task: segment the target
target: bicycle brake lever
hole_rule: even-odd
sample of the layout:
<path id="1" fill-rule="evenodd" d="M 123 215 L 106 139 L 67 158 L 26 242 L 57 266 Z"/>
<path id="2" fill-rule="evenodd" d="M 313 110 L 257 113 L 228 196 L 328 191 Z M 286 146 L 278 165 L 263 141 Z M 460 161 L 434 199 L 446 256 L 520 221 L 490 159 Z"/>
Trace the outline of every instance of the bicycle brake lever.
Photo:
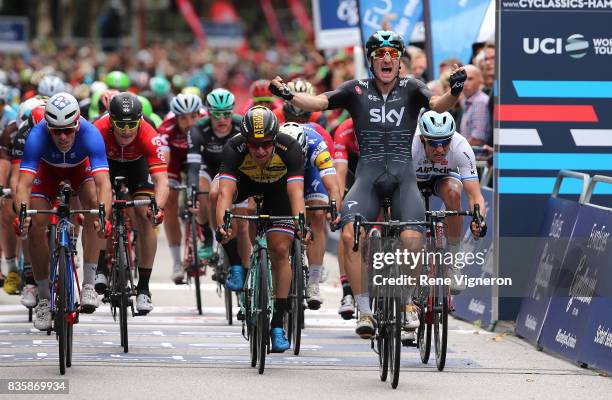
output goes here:
<path id="1" fill-rule="evenodd" d="M 360 232 L 361 222 L 362 218 L 361 215 L 356 215 L 354 221 L 354 237 L 353 252 L 357 252 L 359 248 L 360 236 Z"/>
<path id="2" fill-rule="evenodd" d="M 332 232 L 336 231 L 337 227 L 335 223 L 333 222 L 336 220 L 337 216 L 336 201 L 335 199 L 331 199 L 330 202 L 330 212 L 331 218 L 330 229 Z"/>

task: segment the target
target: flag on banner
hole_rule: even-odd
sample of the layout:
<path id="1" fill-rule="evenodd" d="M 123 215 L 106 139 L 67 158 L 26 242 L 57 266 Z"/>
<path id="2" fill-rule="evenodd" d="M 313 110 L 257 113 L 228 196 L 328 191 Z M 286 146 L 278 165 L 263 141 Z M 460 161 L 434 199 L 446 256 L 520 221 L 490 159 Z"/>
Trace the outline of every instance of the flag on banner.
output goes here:
<path id="1" fill-rule="evenodd" d="M 494 0 L 448 0 L 444 1 L 428 0 L 429 21 L 425 21 L 428 27 L 426 35 L 432 55 L 430 62 L 431 70 L 434 74 L 434 79 L 438 78 L 438 66 L 443 60 L 453 57 L 458 58 L 464 63 L 469 63 L 473 45 L 482 35 L 482 26 L 488 9 L 494 6 Z"/>
<path id="2" fill-rule="evenodd" d="M 289 5 L 292 13 L 307 36 L 310 41 L 314 41 L 314 35 L 312 23 L 303 5 L 300 0 L 288 0 Z"/>
<path id="3" fill-rule="evenodd" d="M 189 0 L 177 0 L 176 3 L 180 12 L 182 16 L 190 27 L 200 46 L 206 46 L 206 39 L 204 31 L 199 19 L 196 14 Z"/>
<path id="4" fill-rule="evenodd" d="M 261 5 L 268 24 L 275 40 L 276 40 L 277 44 L 286 47 L 287 43 L 285 38 L 282 32 L 282 30 L 275 12 L 270 0 L 260 0 Z"/>
<path id="5" fill-rule="evenodd" d="M 392 30 L 400 34 L 404 39 L 407 44 L 410 40 L 414 29 L 418 22 L 421 21 L 423 13 L 423 5 L 421 0 L 396 0 L 392 1 L 370 0 L 359 0 L 359 5 L 360 27 L 362 40 L 364 45 L 369 37 L 376 31 L 381 29 L 383 21 L 387 21 L 390 23 Z M 445 1 L 440 1 L 440 3 L 445 3 Z"/>

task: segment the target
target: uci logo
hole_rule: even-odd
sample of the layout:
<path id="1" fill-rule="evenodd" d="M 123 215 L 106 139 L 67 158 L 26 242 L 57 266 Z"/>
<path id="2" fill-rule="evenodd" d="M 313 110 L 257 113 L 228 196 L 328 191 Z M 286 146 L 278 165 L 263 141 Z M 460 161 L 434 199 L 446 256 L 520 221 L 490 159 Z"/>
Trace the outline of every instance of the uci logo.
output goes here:
<path id="1" fill-rule="evenodd" d="M 370 122 L 380 122 L 384 123 L 386 122 L 395 123 L 396 126 L 399 126 L 405 109 L 406 108 L 402 106 L 399 111 L 392 109 L 387 112 L 384 106 L 379 109 L 370 109 Z"/>
<path id="2" fill-rule="evenodd" d="M 570 57 L 578 59 L 585 56 L 589 47 L 589 42 L 580 34 L 573 34 L 566 39 L 565 46 L 563 46 L 563 38 L 523 38 L 523 49 L 526 54 L 534 54 L 541 53 L 549 55 L 567 53 Z"/>

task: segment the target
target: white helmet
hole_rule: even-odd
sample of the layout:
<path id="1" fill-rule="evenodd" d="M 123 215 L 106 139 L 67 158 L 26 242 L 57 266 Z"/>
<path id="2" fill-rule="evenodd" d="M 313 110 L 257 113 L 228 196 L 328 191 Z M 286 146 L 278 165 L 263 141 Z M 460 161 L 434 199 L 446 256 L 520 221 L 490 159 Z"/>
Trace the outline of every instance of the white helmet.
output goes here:
<path id="1" fill-rule="evenodd" d="M 315 94 L 314 89 L 311 83 L 305 80 L 299 78 L 289 82 L 287 85 L 291 92 L 296 93 L 306 93 L 314 95 Z M 289 114 L 296 117 L 301 117 L 306 116 L 310 113 L 299 108 L 295 106 L 288 101 L 284 101 L 284 111 Z"/>
<path id="2" fill-rule="evenodd" d="M 176 115 L 180 115 L 192 113 L 197 112 L 202 108 L 202 100 L 197 96 L 191 93 L 187 93 L 185 94 L 181 93 L 176 96 L 171 100 L 170 107 L 171 111 Z"/>
<path id="3" fill-rule="evenodd" d="M 427 111 L 419 115 L 418 124 L 421 135 L 426 139 L 433 140 L 444 140 L 452 137 L 456 129 L 455 120 L 449 112 L 439 113 L 432 111 Z"/>
<path id="4" fill-rule="evenodd" d="M 55 76 L 48 75 L 41 80 L 38 85 L 38 91 L 37 89 L 39 95 L 46 96 L 50 97 L 58 93 L 66 91 L 66 86 L 64 82 L 59 78 Z"/>
<path id="5" fill-rule="evenodd" d="M 18 109 L 18 117 L 17 119 L 19 123 L 28 119 L 30 115 L 32 110 L 43 103 L 43 101 L 37 97 L 33 97 L 21 103 Z"/>
<path id="6" fill-rule="evenodd" d="M 304 155 L 308 154 L 307 153 L 308 145 L 307 134 L 304 130 L 303 126 L 297 123 L 293 122 L 287 122 L 281 125 L 279 129 L 279 133 L 283 133 L 288 135 L 297 140 L 301 147 Z"/>
<path id="7" fill-rule="evenodd" d="M 49 99 L 45 107 L 45 119 L 50 127 L 67 128 L 74 127 L 78 127 L 80 115 L 80 110 L 78 102 L 75 97 L 65 92 L 61 92 L 54 95 Z"/>

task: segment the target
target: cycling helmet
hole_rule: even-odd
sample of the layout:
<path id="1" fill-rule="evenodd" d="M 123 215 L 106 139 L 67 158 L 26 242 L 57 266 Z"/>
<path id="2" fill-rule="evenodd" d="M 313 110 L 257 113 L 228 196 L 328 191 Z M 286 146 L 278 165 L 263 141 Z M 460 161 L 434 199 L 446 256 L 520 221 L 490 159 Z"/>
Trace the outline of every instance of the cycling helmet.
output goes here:
<path id="1" fill-rule="evenodd" d="M 233 94 L 226 89 L 220 88 L 212 91 L 207 95 L 206 100 L 209 111 L 233 111 L 235 104 L 235 99 Z"/>
<path id="2" fill-rule="evenodd" d="M 262 106 L 254 106 L 249 109 L 244 116 L 241 122 L 240 128 L 241 134 L 248 141 L 259 141 L 274 140 L 279 131 L 279 127 L 278 120 L 274 113 L 269 108 Z"/>
<path id="3" fill-rule="evenodd" d="M 153 109 L 151 103 L 146 97 L 139 95 L 137 96 L 140 101 L 142 105 L 143 116 L 144 115 L 148 117 L 153 113 Z"/>
<path id="4" fill-rule="evenodd" d="M 198 87 L 194 86 L 186 86 L 188 87 L 184 87 L 181 91 L 181 93 L 186 94 L 193 94 L 200 98 L 201 99 L 202 98 L 201 91 Z"/>
<path id="5" fill-rule="evenodd" d="M 426 139 L 433 140 L 444 140 L 452 137 L 455 132 L 456 128 L 455 122 L 452 116 L 449 112 L 439 113 L 432 111 L 426 111 L 419 117 L 418 124 L 421 135 Z"/>
<path id="6" fill-rule="evenodd" d="M 109 89 L 105 91 L 104 91 L 98 100 L 98 110 L 100 114 L 104 113 L 105 112 L 109 109 L 109 105 L 112 98 L 116 95 L 120 93 L 119 91 L 113 89 Z"/>
<path id="7" fill-rule="evenodd" d="M 283 133 L 288 135 L 294 138 L 300 145 L 302 149 L 304 156 L 306 156 L 308 147 L 307 133 L 304 130 L 303 126 L 297 123 L 293 122 L 287 122 L 280 126 L 279 133 Z"/>
<path id="8" fill-rule="evenodd" d="M 394 48 L 398 50 L 403 54 L 405 49 L 403 40 L 401 36 L 395 32 L 391 31 L 384 30 L 380 30 L 373 33 L 367 41 L 366 46 L 366 56 L 369 60 L 372 56 L 372 54 L 376 49 L 386 47 L 390 47 Z"/>
<path id="9" fill-rule="evenodd" d="M 31 125 L 33 126 L 39 123 L 45 119 L 45 103 L 42 103 L 31 110 L 30 118 L 31 120 Z"/>
<path id="10" fill-rule="evenodd" d="M 255 102 L 274 102 L 274 97 L 269 89 L 270 80 L 261 79 L 252 83 L 250 90 L 251 95 Z"/>
<path id="11" fill-rule="evenodd" d="M 123 92 L 112 97 L 109 106 L 109 113 L 112 120 L 117 121 L 135 121 L 140 119 L 143 115 L 142 106 L 137 96 L 128 92 Z"/>
<path id="12" fill-rule="evenodd" d="M 111 72 L 106 76 L 105 83 L 108 87 L 114 89 L 122 91 L 126 91 L 130 85 L 130 80 L 127 74 L 121 71 L 116 71 Z"/>
<path id="13" fill-rule="evenodd" d="M 149 79 L 149 86 L 155 97 L 161 97 L 165 96 L 170 93 L 171 87 L 170 82 L 166 78 L 157 76 Z"/>
<path id="14" fill-rule="evenodd" d="M 191 113 L 198 112 L 202 106 L 202 102 L 200 98 L 193 94 L 179 94 L 172 99 L 170 105 L 170 110 L 177 116 Z"/>
<path id="15" fill-rule="evenodd" d="M 314 89 L 311 83 L 305 80 L 301 79 L 295 79 L 287 84 L 287 85 L 292 93 L 302 93 L 315 94 Z M 285 113 L 295 117 L 305 117 L 311 114 L 309 112 L 301 109 L 293 105 L 288 101 L 284 101 L 284 105 L 283 108 Z"/>
<path id="16" fill-rule="evenodd" d="M 182 89 L 184 86 L 185 88 L 186 80 L 184 76 L 179 74 L 175 74 L 172 78 L 172 85 L 177 89 Z"/>
<path id="17" fill-rule="evenodd" d="M 45 119 L 50 127 L 65 128 L 77 128 L 79 124 L 80 112 L 80 108 L 77 100 L 70 94 L 64 92 L 60 92 L 52 96 L 48 101 L 45 107 Z"/>
<path id="18" fill-rule="evenodd" d="M 17 118 L 18 123 L 19 123 L 28 119 L 33 109 L 42 104 L 41 100 L 37 97 L 33 97 L 21 103 L 18 109 Z"/>

